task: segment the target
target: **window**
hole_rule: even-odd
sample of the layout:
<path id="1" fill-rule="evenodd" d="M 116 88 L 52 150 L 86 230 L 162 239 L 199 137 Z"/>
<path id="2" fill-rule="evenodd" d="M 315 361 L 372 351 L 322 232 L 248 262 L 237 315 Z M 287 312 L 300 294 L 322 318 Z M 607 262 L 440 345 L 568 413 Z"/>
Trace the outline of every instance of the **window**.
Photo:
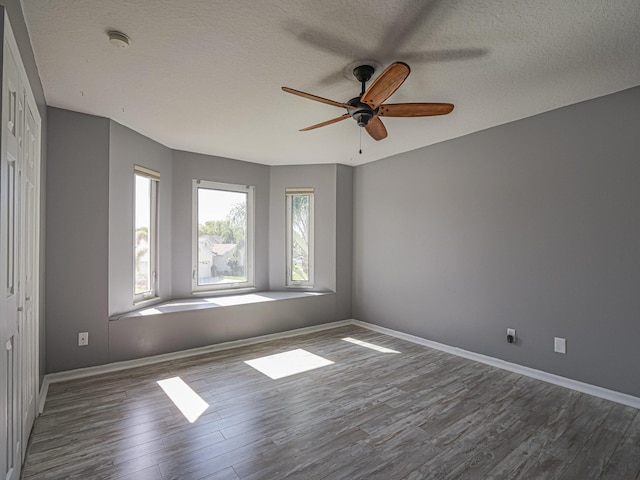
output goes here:
<path id="1" fill-rule="evenodd" d="M 159 173 L 139 166 L 134 166 L 134 197 L 135 201 L 134 222 L 134 303 L 156 296 L 157 272 L 157 212 Z"/>
<path id="2" fill-rule="evenodd" d="M 254 187 L 217 183 L 201 180 L 194 180 L 193 186 L 194 218 L 193 270 L 192 275 L 194 291 L 223 290 L 237 288 L 254 287 L 253 262 L 253 225 Z"/>
<path id="3" fill-rule="evenodd" d="M 313 256 L 314 196 L 313 188 L 286 189 L 286 210 L 287 286 L 313 286 Z"/>

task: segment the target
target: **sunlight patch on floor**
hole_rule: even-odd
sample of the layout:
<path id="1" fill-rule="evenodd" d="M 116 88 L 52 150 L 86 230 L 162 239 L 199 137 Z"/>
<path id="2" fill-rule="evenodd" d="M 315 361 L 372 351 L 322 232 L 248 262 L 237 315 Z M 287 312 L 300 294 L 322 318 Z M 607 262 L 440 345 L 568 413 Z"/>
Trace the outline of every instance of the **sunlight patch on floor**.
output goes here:
<path id="1" fill-rule="evenodd" d="M 245 361 L 245 363 L 264 374 L 273 379 L 277 379 L 300 373 L 333 364 L 333 362 L 303 349 L 297 349 L 291 351 L 272 355 L 252 360 Z"/>
<path id="2" fill-rule="evenodd" d="M 159 385 L 178 408 L 189 422 L 193 423 L 206 411 L 209 406 L 196 392 L 179 377 L 168 378 L 157 382 Z"/>
<path id="3" fill-rule="evenodd" d="M 384 353 L 402 353 L 395 350 L 380 346 L 364 341 L 363 341 L 349 337 L 342 338 L 342 340 L 364 347 L 378 351 Z"/>

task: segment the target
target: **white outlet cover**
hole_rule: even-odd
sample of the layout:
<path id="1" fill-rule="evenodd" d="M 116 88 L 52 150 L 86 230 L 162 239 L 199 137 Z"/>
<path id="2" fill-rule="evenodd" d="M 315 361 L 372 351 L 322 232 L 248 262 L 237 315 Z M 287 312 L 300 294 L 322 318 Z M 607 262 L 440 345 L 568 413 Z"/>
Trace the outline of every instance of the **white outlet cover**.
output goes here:
<path id="1" fill-rule="evenodd" d="M 566 338 L 556 337 L 554 339 L 554 350 L 557 354 L 558 353 L 566 354 Z"/>

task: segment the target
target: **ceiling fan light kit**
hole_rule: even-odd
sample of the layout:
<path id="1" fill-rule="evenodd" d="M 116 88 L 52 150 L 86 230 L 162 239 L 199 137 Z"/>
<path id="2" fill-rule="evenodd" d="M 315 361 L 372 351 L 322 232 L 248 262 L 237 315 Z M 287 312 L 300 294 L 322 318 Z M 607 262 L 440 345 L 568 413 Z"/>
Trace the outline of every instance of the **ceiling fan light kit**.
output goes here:
<path id="1" fill-rule="evenodd" d="M 404 62 L 394 62 L 366 88 L 366 84 L 371 78 L 376 69 L 373 65 L 365 64 L 356 66 L 353 70 L 354 77 L 362 84 L 361 94 L 345 103 L 338 102 L 296 90 L 286 87 L 282 87 L 283 91 L 319 102 L 343 108 L 348 111 L 342 116 L 301 129 L 301 131 L 308 131 L 338 122 L 350 117 L 354 119 L 360 127 L 364 128 L 374 140 L 381 140 L 387 137 L 387 131 L 380 118 L 381 116 L 394 117 L 418 117 L 450 114 L 454 107 L 451 103 L 411 103 L 383 104 L 402 84 L 410 73 L 410 67 Z"/>

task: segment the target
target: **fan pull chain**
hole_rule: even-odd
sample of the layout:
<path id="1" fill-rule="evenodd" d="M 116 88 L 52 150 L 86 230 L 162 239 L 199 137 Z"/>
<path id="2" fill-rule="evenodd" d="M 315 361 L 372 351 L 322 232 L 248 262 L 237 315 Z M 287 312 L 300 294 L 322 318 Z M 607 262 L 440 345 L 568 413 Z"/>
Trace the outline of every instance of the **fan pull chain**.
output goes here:
<path id="1" fill-rule="evenodd" d="M 360 145 L 359 154 L 362 154 L 362 128 L 359 128 L 360 141 Z"/>

